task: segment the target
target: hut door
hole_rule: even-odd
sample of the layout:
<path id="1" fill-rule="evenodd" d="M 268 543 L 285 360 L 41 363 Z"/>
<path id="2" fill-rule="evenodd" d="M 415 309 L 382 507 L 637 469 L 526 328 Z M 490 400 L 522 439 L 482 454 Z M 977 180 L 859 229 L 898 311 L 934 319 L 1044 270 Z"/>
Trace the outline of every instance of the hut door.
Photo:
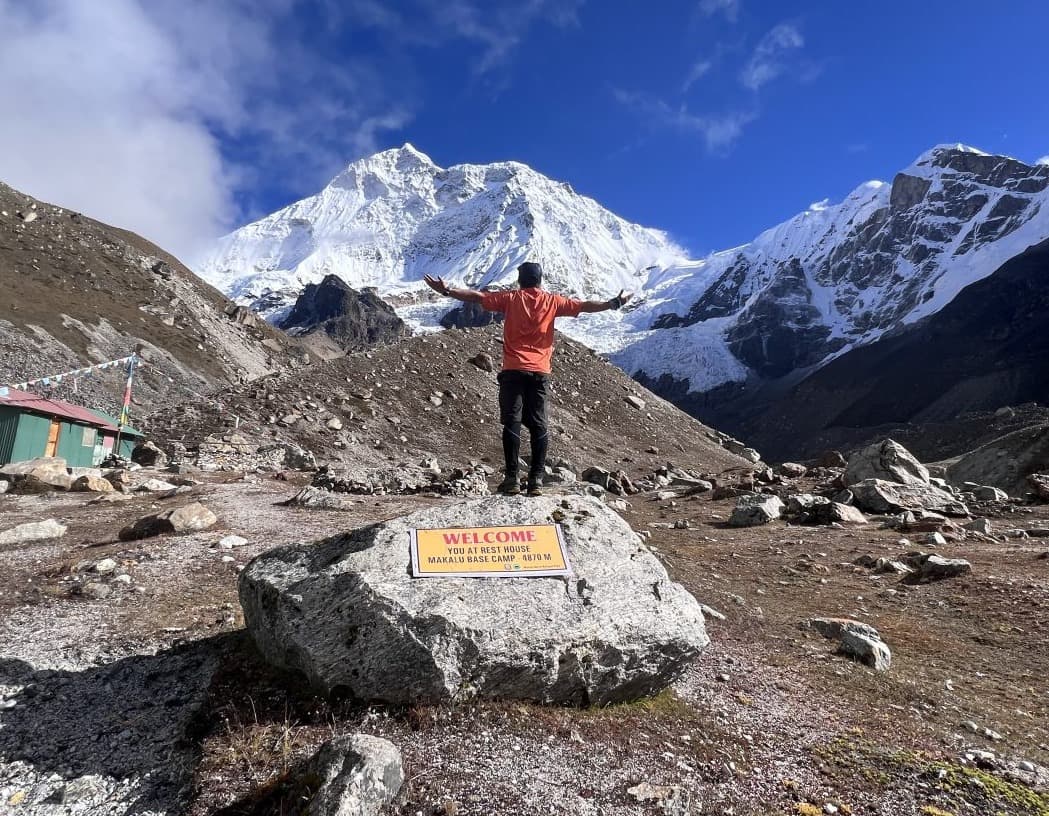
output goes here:
<path id="1" fill-rule="evenodd" d="M 61 425 L 60 421 L 53 419 L 50 426 L 47 444 L 44 455 L 47 457 L 56 457 Z"/>

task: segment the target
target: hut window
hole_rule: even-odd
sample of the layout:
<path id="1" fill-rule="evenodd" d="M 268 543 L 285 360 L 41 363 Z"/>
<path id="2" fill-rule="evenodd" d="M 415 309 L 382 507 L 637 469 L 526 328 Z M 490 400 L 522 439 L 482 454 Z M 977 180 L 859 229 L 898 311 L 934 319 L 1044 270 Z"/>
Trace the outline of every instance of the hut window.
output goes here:
<path id="1" fill-rule="evenodd" d="M 83 430 L 83 439 L 82 443 L 83 447 L 94 447 L 96 439 L 96 428 L 86 427 Z"/>

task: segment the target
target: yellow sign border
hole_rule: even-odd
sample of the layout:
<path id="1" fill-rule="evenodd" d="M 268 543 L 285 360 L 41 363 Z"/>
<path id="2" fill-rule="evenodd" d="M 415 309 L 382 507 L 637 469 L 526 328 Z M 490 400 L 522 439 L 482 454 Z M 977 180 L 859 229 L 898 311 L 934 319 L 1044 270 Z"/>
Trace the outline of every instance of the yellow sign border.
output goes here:
<path id="1" fill-rule="evenodd" d="M 561 524 L 545 524 L 493 525 L 485 527 L 418 528 L 410 530 L 410 546 L 411 572 L 413 578 L 439 578 L 446 577 L 489 578 L 543 577 L 569 576 L 573 574 Z M 506 528 L 518 529 L 527 528 L 553 528 L 564 566 L 564 569 L 530 569 L 524 568 L 508 570 L 439 572 L 427 571 L 420 566 L 419 557 L 418 532 L 475 530 L 473 529 L 503 529 Z"/>

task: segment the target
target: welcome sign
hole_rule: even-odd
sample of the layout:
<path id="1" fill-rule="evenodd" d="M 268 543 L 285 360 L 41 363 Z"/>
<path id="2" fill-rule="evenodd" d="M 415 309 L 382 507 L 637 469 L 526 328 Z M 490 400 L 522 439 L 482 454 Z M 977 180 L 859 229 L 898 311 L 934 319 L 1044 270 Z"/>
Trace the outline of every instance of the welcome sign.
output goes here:
<path id="1" fill-rule="evenodd" d="M 531 577 L 567 575 L 571 574 L 560 526 L 556 524 L 465 528 L 418 529 L 411 532 L 412 573 L 416 577 Z"/>

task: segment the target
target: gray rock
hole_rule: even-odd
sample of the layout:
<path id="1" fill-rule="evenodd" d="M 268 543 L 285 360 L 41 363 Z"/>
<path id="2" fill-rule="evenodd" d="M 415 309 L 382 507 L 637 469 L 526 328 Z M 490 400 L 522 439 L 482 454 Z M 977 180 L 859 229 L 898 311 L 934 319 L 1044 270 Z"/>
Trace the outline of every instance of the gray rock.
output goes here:
<path id="1" fill-rule="evenodd" d="M 926 484 L 911 484 L 907 485 L 871 478 L 856 483 L 851 486 L 856 505 L 864 511 L 882 514 L 898 513 L 909 510 L 931 510 L 953 515 L 968 515 L 968 508 L 951 494 Z"/>
<path id="2" fill-rule="evenodd" d="M 0 480 L 0 495 L 2 495 L 8 491 L 10 487 L 11 483 L 5 480 Z"/>
<path id="3" fill-rule="evenodd" d="M 788 497 L 786 504 L 786 512 L 791 515 L 801 515 L 806 516 L 813 513 L 822 505 L 830 505 L 830 500 L 822 496 L 802 493 Z"/>
<path id="4" fill-rule="evenodd" d="M 891 666 L 891 652 L 888 646 L 878 637 L 872 637 L 845 630 L 840 641 L 841 651 L 845 654 L 856 659 L 877 671 L 887 671 Z"/>
<path id="5" fill-rule="evenodd" d="M 282 503 L 286 506 L 297 506 L 317 509 L 340 510 L 352 510 L 355 506 L 355 501 L 345 496 L 336 494 L 323 488 L 309 486 L 304 488 L 294 496 Z"/>
<path id="6" fill-rule="evenodd" d="M 911 578 L 915 583 L 924 583 L 947 579 L 971 573 L 971 563 L 962 559 L 950 559 L 934 554 L 918 554 L 914 556 L 907 556 L 903 560 L 915 570 Z"/>
<path id="7" fill-rule="evenodd" d="M 99 574 L 108 574 L 114 572 L 118 566 L 117 562 L 111 558 L 104 558 L 94 564 L 94 571 Z"/>
<path id="8" fill-rule="evenodd" d="M 950 480 L 957 484 L 968 481 L 997 487 L 1012 495 L 1023 496 L 1026 491 L 1033 488 L 1028 475 L 1049 472 L 1049 422 L 1019 429 L 994 440 L 966 454 L 949 466 L 948 471 Z"/>
<path id="9" fill-rule="evenodd" d="M 343 429 L 343 424 L 341 420 L 336 417 L 333 417 L 326 422 L 325 425 L 329 430 L 335 431 L 339 431 Z M 438 406 L 440 403 L 438 400 Z"/>
<path id="10" fill-rule="evenodd" d="M 739 527 L 765 524 L 780 517 L 784 508 L 784 504 L 777 496 L 761 494 L 752 494 L 739 497 L 729 520 L 730 525 Z"/>
<path id="11" fill-rule="evenodd" d="M 489 354 L 481 352 L 470 358 L 467 361 L 483 371 L 488 372 L 492 372 L 494 369 L 494 362 Z"/>
<path id="12" fill-rule="evenodd" d="M 836 502 L 832 502 L 816 507 L 815 517 L 817 521 L 824 524 L 867 524 L 867 519 L 858 508 Z"/>
<path id="13" fill-rule="evenodd" d="M 96 600 L 101 600 L 108 597 L 112 591 L 109 585 L 99 582 L 90 582 L 81 587 L 81 594 L 86 597 Z"/>
<path id="14" fill-rule="evenodd" d="M 214 525 L 218 520 L 214 513 L 198 501 L 175 509 L 143 517 L 121 530 L 118 537 L 122 541 L 136 540 L 165 534 L 194 532 L 206 529 Z"/>
<path id="15" fill-rule="evenodd" d="M 803 626 L 813 629 L 826 638 L 838 641 L 843 653 L 864 663 L 879 671 L 887 671 L 891 664 L 891 650 L 882 640 L 878 631 L 871 625 L 849 618 L 813 618 L 806 622 Z"/>
<path id="16" fill-rule="evenodd" d="M 832 501 L 841 504 L 852 506 L 855 501 L 855 495 L 850 489 L 843 489 L 837 493 L 832 497 Z"/>
<path id="17" fill-rule="evenodd" d="M 1027 476 L 1027 484 L 1034 493 L 1035 497 L 1042 501 L 1049 501 L 1049 474 L 1037 473 L 1039 474 L 1031 474 Z"/>
<path id="18" fill-rule="evenodd" d="M 975 500 L 985 502 L 1006 502 L 1010 499 L 1007 493 L 999 488 L 992 486 L 981 485 L 972 490 Z"/>
<path id="19" fill-rule="evenodd" d="M 983 518 L 978 518 L 963 525 L 963 529 L 987 535 L 993 534 L 993 526 L 989 519 Z"/>
<path id="20" fill-rule="evenodd" d="M 805 475 L 807 468 L 803 465 L 792 462 L 783 462 L 774 468 L 775 472 L 780 475 L 790 478 L 799 478 Z"/>
<path id="21" fill-rule="evenodd" d="M 640 411 L 645 409 L 647 403 L 642 399 L 635 395 L 628 395 L 623 398 L 631 406 Z"/>
<path id="22" fill-rule="evenodd" d="M 304 776 L 309 781 L 312 794 L 304 812 L 309 816 L 376 816 L 395 798 L 404 781 L 401 754 L 389 740 L 363 734 L 339 736 L 325 743 L 308 763 Z"/>
<path id="23" fill-rule="evenodd" d="M 925 542 L 929 545 L 935 547 L 944 547 L 948 544 L 946 539 L 940 532 L 931 532 L 926 535 Z"/>
<path id="24" fill-rule="evenodd" d="M 136 485 L 132 488 L 133 492 L 162 492 L 173 491 L 178 487 L 175 484 L 155 478 L 150 478 Z"/>
<path id="25" fill-rule="evenodd" d="M 248 544 L 248 540 L 243 537 L 235 535 L 229 535 L 222 538 L 218 543 L 218 547 L 221 549 L 231 549 L 244 546 Z"/>
<path id="26" fill-rule="evenodd" d="M 48 519 L 40 522 L 30 522 L 18 525 L 0 533 L 0 545 L 22 544 L 32 541 L 45 540 L 62 537 L 68 528 L 54 519 Z"/>
<path id="27" fill-rule="evenodd" d="M 432 508 L 316 543 L 273 549 L 250 562 L 241 574 L 239 591 L 247 626 L 264 657 L 280 666 L 300 670 L 324 692 L 340 688 L 361 699 L 406 703 L 431 703 L 469 697 L 530 699 L 542 702 L 599 705 L 658 692 L 675 679 L 708 644 L 700 606 L 690 594 L 669 579 L 664 568 L 617 513 L 589 497 L 555 498 L 494 497 Z M 548 523 L 558 512 L 573 573 L 572 577 L 411 578 L 409 566 L 409 534 L 412 529 Z"/>
<path id="28" fill-rule="evenodd" d="M 848 487 L 871 478 L 898 484 L 928 486 L 930 477 L 928 470 L 903 446 L 890 439 L 870 446 L 856 453 L 849 459 L 845 474 L 845 482 Z"/>

